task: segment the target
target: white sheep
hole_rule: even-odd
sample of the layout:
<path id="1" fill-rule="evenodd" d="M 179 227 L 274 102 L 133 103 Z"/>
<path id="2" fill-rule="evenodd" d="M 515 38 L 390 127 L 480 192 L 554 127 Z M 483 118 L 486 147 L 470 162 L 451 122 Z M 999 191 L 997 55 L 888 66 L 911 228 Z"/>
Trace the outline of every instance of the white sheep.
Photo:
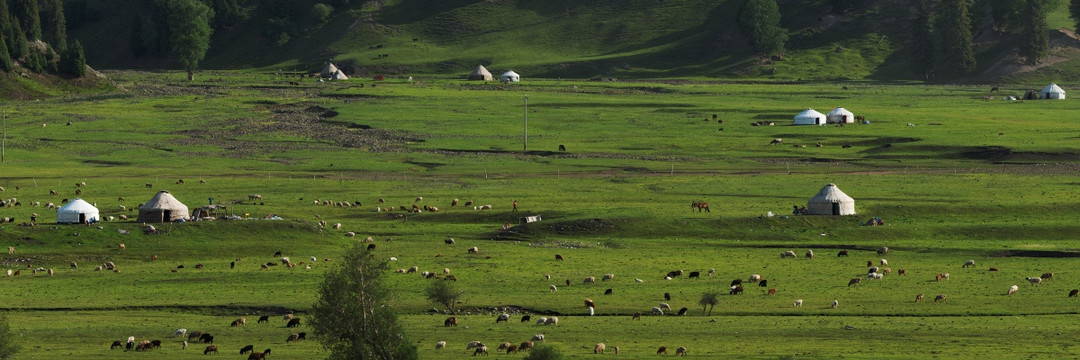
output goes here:
<path id="1" fill-rule="evenodd" d="M 803 300 L 801 299 L 796 299 L 794 302 L 794 307 L 801 307 L 803 303 Z"/>
<path id="2" fill-rule="evenodd" d="M 792 257 L 790 258 L 795 258 L 797 257 L 794 251 L 789 250 L 781 253 L 781 258 Z"/>
<path id="3" fill-rule="evenodd" d="M 714 275 L 716 270 L 713 268 L 708 271 L 708 276 L 712 276 Z"/>
<path id="4" fill-rule="evenodd" d="M 537 334 L 532 337 L 531 341 L 544 341 L 545 339 L 545 335 L 543 334 Z"/>
<path id="5" fill-rule="evenodd" d="M 342 224 L 340 223 L 336 223 L 331 227 L 334 229 L 340 229 L 342 226 Z"/>
<path id="6" fill-rule="evenodd" d="M 389 261 L 396 261 L 399 260 L 395 257 L 391 257 L 390 256 Z"/>
<path id="7" fill-rule="evenodd" d="M 583 283 L 586 284 L 595 283 L 595 278 L 592 276 L 587 276 L 589 277 L 584 278 Z"/>
<path id="8" fill-rule="evenodd" d="M 438 343 L 437 341 L 435 348 L 438 349 L 444 349 L 446 345 L 446 341 L 439 341 Z"/>
<path id="9" fill-rule="evenodd" d="M 1012 295 L 1016 293 L 1018 291 L 1019 287 L 1016 285 L 1012 285 L 1007 292 L 1007 295 Z"/>
<path id="10" fill-rule="evenodd" d="M 591 315 L 592 317 L 595 313 L 595 311 L 593 307 L 589 307 L 588 309 L 590 317 Z"/>
<path id="11" fill-rule="evenodd" d="M 538 317 L 536 324 L 538 325 L 542 325 L 546 324 L 546 323 L 548 319 L 545 317 L 540 317 L 539 319 Z"/>
<path id="12" fill-rule="evenodd" d="M 970 260 L 966 261 L 962 267 L 962 268 L 966 268 L 970 266 L 973 267 L 975 266 L 975 261 L 973 260 Z"/>
<path id="13" fill-rule="evenodd" d="M 758 274 L 753 274 L 749 277 L 749 281 L 752 282 L 760 282 L 762 278 L 762 276 Z"/>
<path id="14" fill-rule="evenodd" d="M 175 331 L 173 337 L 182 337 L 186 336 L 187 330 L 186 328 L 182 328 Z"/>
<path id="15" fill-rule="evenodd" d="M 871 273 L 867 275 L 867 279 L 872 279 L 879 280 L 883 279 L 883 274 L 881 273 Z"/>
<path id="16" fill-rule="evenodd" d="M 346 231 L 345 236 L 350 237 L 354 237 L 356 236 L 355 232 L 347 232 Z"/>
<path id="17" fill-rule="evenodd" d="M 451 272 L 449 268 L 444 268 L 443 271 L 444 275 L 447 275 L 451 273 L 449 272 Z"/>
<path id="18" fill-rule="evenodd" d="M 809 259 L 813 259 L 814 254 L 812 250 L 808 249 L 805 255 L 805 257 Z"/>
<path id="19" fill-rule="evenodd" d="M 615 276 L 614 274 L 606 274 L 602 276 L 602 281 L 613 280 Z"/>
<path id="20" fill-rule="evenodd" d="M 652 313 L 655 315 L 662 315 L 665 313 L 658 307 L 653 307 L 652 309 Z"/>
<path id="21" fill-rule="evenodd" d="M 412 266 L 405 272 L 408 273 L 414 273 L 419 271 L 418 268 L 419 270 L 418 266 Z"/>
<path id="22" fill-rule="evenodd" d="M 1041 284 L 1043 279 L 1040 277 L 1027 277 L 1026 279 L 1032 284 L 1034 285 L 1039 284 Z"/>
<path id="23" fill-rule="evenodd" d="M 556 325 L 557 327 L 558 321 L 558 317 L 552 316 L 545 321 L 545 325 Z"/>
<path id="24" fill-rule="evenodd" d="M 885 259 L 880 259 L 880 265 L 883 266 L 888 266 L 888 261 Z"/>
<path id="25" fill-rule="evenodd" d="M 550 286 L 549 284 L 549 290 L 552 292 L 557 292 L 557 287 L 555 285 L 551 284 Z"/>
<path id="26" fill-rule="evenodd" d="M 643 279 L 637 278 L 636 277 L 635 282 L 639 283 L 643 283 L 645 281 L 641 280 Z"/>
<path id="27" fill-rule="evenodd" d="M 831 308 L 835 309 L 838 308 L 838 300 L 834 300 L 831 306 Z"/>
<path id="28" fill-rule="evenodd" d="M 312 257 L 311 255 L 310 260 L 312 263 L 316 263 L 317 261 L 317 257 L 313 256 Z"/>
<path id="29" fill-rule="evenodd" d="M 660 303 L 659 306 L 662 310 L 671 311 L 671 307 L 669 304 L 665 303 Z"/>

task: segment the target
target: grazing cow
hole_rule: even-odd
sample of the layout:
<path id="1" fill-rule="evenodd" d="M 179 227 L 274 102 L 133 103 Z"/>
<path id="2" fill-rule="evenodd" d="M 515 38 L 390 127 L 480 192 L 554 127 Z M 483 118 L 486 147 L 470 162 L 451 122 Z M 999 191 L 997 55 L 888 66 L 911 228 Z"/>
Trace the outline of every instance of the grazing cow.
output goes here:
<path id="1" fill-rule="evenodd" d="M 837 257 L 845 257 L 849 256 L 848 251 L 849 250 L 842 250 L 838 252 Z"/>
<path id="2" fill-rule="evenodd" d="M 973 267 L 975 266 L 975 261 L 973 260 L 968 260 L 963 264 L 962 268 Z"/>
<path id="3" fill-rule="evenodd" d="M 775 138 L 768 144 L 773 145 L 782 145 L 783 143 L 783 142 L 782 138 Z"/>
<path id="4" fill-rule="evenodd" d="M 175 331 L 173 337 L 181 338 L 182 337 L 186 336 L 187 330 L 188 329 L 182 328 Z"/>
<path id="5" fill-rule="evenodd" d="M 888 261 L 885 259 L 880 259 L 880 265 L 883 266 L 888 266 Z"/>
<path id="6" fill-rule="evenodd" d="M 533 341 L 525 341 L 520 344 L 518 348 L 520 352 L 521 351 L 529 350 L 533 348 L 535 344 Z"/>
<path id="7" fill-rule="evenodd" d="M 200 340 L 204 343 L 213 343 L 214 339 L 214 336 L 204 333 L 201 337 L 200 335 Z"/>
<path id="8" fill-rule="evenodd" d="M 1074 289 L 1069 292 L 1068 297 L 1077 297 L 1079 294 L 1080 296 L 1080 289 Z"/>
<path id="9" fill-rule="evenodd" d="M 523 315 L 520 320 L 521 323 L 527 322 L 531 320 L 531 316 L 529 315 Z"/>
<path id="10" fill-rule="evenodd" d="M 759 282 L 762 280 L 762 276 L 758 274 L 752 274 L 749 278 L 748 280 L 751 282 Z"/>
<path id="11" fill-rule="evenodd" d="M 987 270 L 990 271 L 1000 271 L 999 268 L 995 267 L 991 267 Z"/>
<path id="12" fill-rule="evenodd" d="M 200 331 L 196 331 L 189 334 L 188 335 L 188 339 L 189 341 L 199 339 L 203 334 L 204 333 Z"/>
<path id="13" fill-rule="evenodd" d="M 550 286 L 549 284 L 549 290 L 552 292 L 557 292 L 557 287 L 555 285 L 551 284 Z"/>
<path id="14" fill-rule="evenodd" d="M 664 354 L 665 356 L 667 353 L 667 348 L 664 346 L 660 346 L 662 347 L 659 347 L 656 353 L 658 355 Z"/>
<path id="15" fill-rule="evenodd" d="M 478 247 L 473 246 L 475 247 L 470 247 L 466 250 L 469 252 L 467 253 L 474 254 L 478 253 Z"/>
<path id="16" fill-rule="evenodd" d="M 603 343 L 596 343 L 598 344 L 594 345 L 594 354 L 603 354 L 604 350 L 606 349 L 606 345 Z"/>
<path id="17" fill-rule="evenodd" d="M 242 326 L 246 326 L 246 319 L 242 317 L 233 321 L 230 326 L 235 327 Z"/>
<path id="18" fill-rule="evenodd" d="M 255 351 L 254 350 L 254 346 L 249 344 L 249 345 L 246 346 L 240 349 L 240 353 L 241 355 Z"/>
<path id="19" fill-rule="evenodd" d="M 560 144 L 558 148 L 560 152 L 565 152 L 566 150 L 565 146 L 562 144 Z"/>
<path id="20" fill-rule="evenodd" d="M 664 293 L 664 297 L 666 301 L 670 301 L 671 299 L 671 294 L 666 292 Z"/>
<path id="21" fill-rule="evenodd" d="M 653 307 L 652 310 L 652 314 L 655 315 L 663 315 L 663 311 L 661 308 L 657 307 Z"/>
<path id="22" fill-rule="evenodd" d="M 940 294 L 935 297 L 934 302 L 939 302 L 937 301 L 945 302 L 946 300 L 946 295 L 944 294 Z"/>
<path id="23" fill-rule="evenodd" d="M 266 359 L 267 355 L 269 355 L 271 351 L 271 349 L 266 349 L 262 352 L 254 352 L 254 351 L 250 354 L 249 355 L 248 360 L 262 360 Z"/>
<path id="24" fill-rule="evenodd" d="M 604 281 L 613 280 L 615 276 L 614 274 L 606 274 L 602 276 L 602 281 Z"/>
<path id="25" fill-rule="evenodd" d="M 997 86 L 995 86 L 991 88 L 990 92 L 995 92 L 999 91 L 999 87 Z"/>
<path id="26" fill-rule="evenodd" d="M 587 276 L 589 277 L 584 278 L 583 284 L 586 284 L 595 283 L 595 278 L 592 276 Z"/>
<path id="27" fill-rule="evenodd" d="M 448 327 L 457 326 L 457 318 L 455 317 L 450 317 L 444 320 L 444 327 Z"/>
<path id="28" fill-rule="evenodd" d="M 508 345 L 505 349 L 507 354 L 516 353 L 517 353 L 519 348 L 518 345 Z"/>
<path id="29" fill-rule="evenodd" d="M 683 356 L 687 355 L 687 348 L 683 347 L 678 347 L 675 352 L 676 356 Z"/>
<path id="30" fill-rule="evenodd" d="M 556 325 L 557 327 L 558 321 L 558 317 L 553 316 L 548 318 L 547 318 L 544 325 Z"/>
<path id="31" fill-rule="evenodd" d="M 204 355 L 206 355 L 212 352 L 212 353 L 217 354 L 218 352 L 218 347 L 215 345 L 208 345 L 204 350 Z"/>
<path id="32" fill-rule="evenodd" d="M 683 270 L 676 270 L 668 273 L 667 272 L 667 277 L 673 278 L 676 277 L 683 275 Z"/>
<path id="33" fill-rule="evenodd" d="M 838 308 L 838 300 L 834 300 L 833 304 L 832 302 L 831 308 L 835 309 Z"/>
<path id="34" fill-rule="evenodd" d="M 692 211 L 696 209 L 698 213 L 699 212 L 711 212 L 708 203 L 697 201 L 692 201 L 692 203 L 691 207 Z"/>
<path id="35" fill-rule="evenodd" d="M 301 326 L 301 319 L 299 318 L 292 318 L 287 324 L 287 328 L 297 327 Z"/>
<path id="36" fill-rule="evenodd" d="M 906 270 L 904 269 L 899 269 L 898 271 L 898 275 L 906 275 Z"/>

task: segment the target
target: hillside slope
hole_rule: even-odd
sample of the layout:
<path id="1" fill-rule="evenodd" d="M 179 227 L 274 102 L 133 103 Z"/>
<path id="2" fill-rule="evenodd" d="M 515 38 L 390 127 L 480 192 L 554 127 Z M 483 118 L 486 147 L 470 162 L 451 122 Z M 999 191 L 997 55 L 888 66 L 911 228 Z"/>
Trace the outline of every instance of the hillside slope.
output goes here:
<path id="1" fill-rule="evenodd" d="M 427 0 L 340 1 L 329 17 L 318 22 L 305 14 L 317 1 L 299 0 L 283 5 L 271 1 L 245 6 L 239 21 L 217 29 L 203 69 L 282 69 L 309 71 L 331 58 L 349 74 L 364 76 L 370 73 L 462 76 L 480 63 L 497 72 L 513 69 L 527 77 L 712 78 L 791 81 L 808 80 L 925 80 L 910 69 L 908 57 L 914 5 L 906 0 L 868 0 L 842 14 L 834 13 L 826 0 L 779 0 L 783 24 L 791 34 L 783 61 L 764 60 L 749 49 L 735 22 L 742 0 L 684 1 L 654 0 L 540 1 L 518 0 Z M 167 53 L 134 55 L 132 20 L 152 21 L 152 3 L 132 0 L 87 0 L 70 32 L 86 44 L 89 63 L 102 68 L 176 68 Z M 1071 62 L 1075 42 L 1054 41 L 1054 61 L 1046 61 L 1052 70 L 1017 66 L 1012 52 L 1020 38 L 990 31 L 989 11 L 978 7 L 976 20 L 979 69 L 967 78 L 936 80 L 992 82 L 1004 76 L 1022 80 L 1031 72 L 1040 80 L 1055 73 L 1068 79 Z M 1053 40 L 1062 40 L 1055 26 L 1070 26 L 1063 2 L 1050 14 Z M 272 6 L 287 7 L 296 16 L 275 17 L 269 13 Z M 145 29 L 134 39 L 156 36 Z"/>

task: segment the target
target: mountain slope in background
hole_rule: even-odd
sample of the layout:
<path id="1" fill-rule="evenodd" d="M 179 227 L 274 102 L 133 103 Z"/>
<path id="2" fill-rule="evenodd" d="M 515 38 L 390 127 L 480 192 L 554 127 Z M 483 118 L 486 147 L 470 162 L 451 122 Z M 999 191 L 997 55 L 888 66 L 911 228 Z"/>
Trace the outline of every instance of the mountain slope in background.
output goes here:
<path id="1" fill-rule="evenodd" d="M 329 17 L 314 19 L 307 11 L 320 2 L 309 0 L 247 1 L 236 21 L 218 27 L 202 69 L 252 69 L 312 71 L 331 58 L 349 75 L 390 74 L 464 75 L 480 63 L 497 72 L 513 69 L 527 77 L 570 78 L 616 77 L 623 78 L 715 78 L 788 81 L 807 80 L 925 80 L 923 74 L 913 74 L 908 57 L 914 3 L 906 0 L 865 0 L 842 15 L 832 12 L 827 0 L 779 0 L 783 24 L 791 34 L 784 59 L 763 59 L 748 48 L 734 21 L 744 0 L 675 1 L 671 0 L 597 0 L 584 2 L 569 0 L 390 0 L 376 1 L 322 0 L 334 7 Z M 133 22 L 153 23 L 153 2 L 133 0 L 73 0 L 81 13 L 69 22 L 69 32 L 85 44 L 88 62 L 99 68 L 177 68 L 167 53 L 148 54 L 132 51 Z M 1040 67 L 1018 66 L 1014 52 L 1021 37 L 992 31 L 987 10 L 978 7 L 975 32 L 979 69 L 963 79 L 935 79 L 951 81 L 1060 81 L 1080 72 L 1077 41 L 1063 2 L 1050 15 L 1052 54 Z M 144 27 L 137 38 L 154 38 L 158 34 Z M 287 17 L 273 11 L 287 11 Z"/>

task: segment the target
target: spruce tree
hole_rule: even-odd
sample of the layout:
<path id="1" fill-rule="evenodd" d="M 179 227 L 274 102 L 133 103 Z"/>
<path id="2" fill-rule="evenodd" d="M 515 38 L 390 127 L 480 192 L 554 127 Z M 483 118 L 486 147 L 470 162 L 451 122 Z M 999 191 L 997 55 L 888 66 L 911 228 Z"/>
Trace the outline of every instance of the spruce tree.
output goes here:
<path id="1" fill-rule="evenodd" d="M 1080 0 L 1071 0 L 1069 6 L 1069 10 L 1070 14 L 1073 19 L 1077 24 L 1076 31 L 1080 32 Z"/>
<path id="2" fill-rule="evenodd" d="M 1035 65 L 1047 56 L 1049 45 L 1049 37 L 1047 30 L 1046 12 L 1044 6 L 1044 0 L 1026 0 L 1024 11 L 1024 33 L 1028 36 L 1020 43 L 1019 50 L 1019 54 L 1026 64 L 1031 65 Z"/>
<path id="3" fill-rule="evenodd" d="M 943 0 L 938 3 L 935 31 L 940 37 L 943 53 L 945 66 L 952 76 L 961 76 L 973 72 L 976 67 L 972 30 L 972 22 L 970 12 L 972 0 Z"/>
<path id="4" fill-rule="evenodd" d="M 44 40 L 54 48 L 57 52 L 62 53 L 66 51 L 67 47 L 67 27 L 63 4 L 61 0 L 47 0 L 45 4 L 43 23 L 45 24 L 44 29 Z"/>
<path id="5" fill-rule="evenodd" d="M 84 51 L 80 41 L 75 39 L 75 42 L 71 45 L 66 53 L 62 58 L 64 66 L 62 70 L 67 73 L 79 77 L 85 76 L 86 72 L 86 65 Z"/>
<path id="6" fill-rule="evenodd" d="M 13 12 L 18 21 L 23 27 L 23 31 L 26 37 L 30 39 L 42 39 L 42 31 L 38 5 L 37 0 L 12 0 L 13 8 Z"/>
<path id="7" fill-rule="evenodd" d="M 4 49 L 0 53 L 0 69 L 7 73 L 13 69 L 13 63 L 9 53 L 8 54 L 6 41 L 0 36 L 0 49 Z"/>
<path id="8" fill-rule="evenodd" d="M 14 43 L 15 41 L 13 58 L 18 61 L 26 62 L 30 53 L 28 42 L 18 19 L 14 19 L 12 24 Z"/>
<path id="9" fill-rule="evenodd" d="M 914 73 L 921 76 L 928 80 L 930 79 L 934 68 L 935 57 L 934 40 L 932 34 L 932 26 L 930 8 L 925 0 L 921 1 L 915 17 L 912 22 L 911 45 L 911 67 Z"/>

